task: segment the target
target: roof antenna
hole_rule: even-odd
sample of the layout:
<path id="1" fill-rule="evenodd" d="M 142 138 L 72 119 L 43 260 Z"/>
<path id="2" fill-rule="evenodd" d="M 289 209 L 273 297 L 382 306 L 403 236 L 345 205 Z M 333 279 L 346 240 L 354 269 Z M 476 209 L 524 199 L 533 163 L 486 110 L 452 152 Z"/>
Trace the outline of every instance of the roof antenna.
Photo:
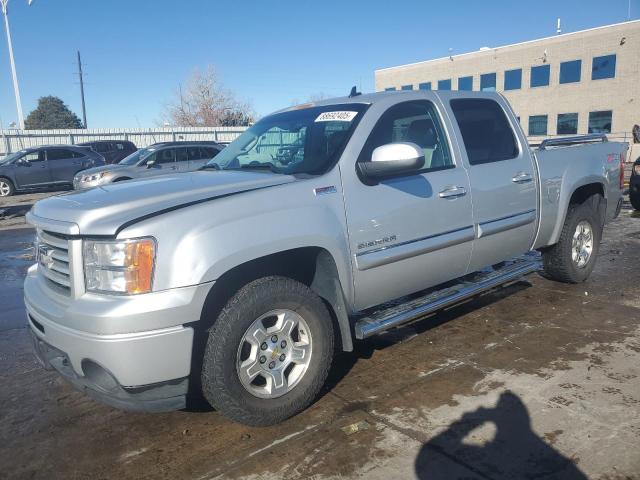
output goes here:
<path id="1" fill-rule="evenodd" d="M 357 87 L 354 85 L 351 89 L 349 96 L 349 98 L 355 97 L 361 95 L 361 94 L 362 93 L 357 91 Z"/>

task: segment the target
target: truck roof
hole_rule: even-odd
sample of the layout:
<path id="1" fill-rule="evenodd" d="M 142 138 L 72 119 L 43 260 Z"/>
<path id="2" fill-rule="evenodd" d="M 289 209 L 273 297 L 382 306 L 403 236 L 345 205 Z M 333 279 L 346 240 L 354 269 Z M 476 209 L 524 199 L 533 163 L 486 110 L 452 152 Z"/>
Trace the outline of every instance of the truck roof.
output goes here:
<path id="1" fill-rule="evenodd" d="M 318 106 L 324 106 L 336 104 L 347 104 L 351 103 L 362 104 L 372 104 L 382 101 L 391 97 L 398 98 L 398 96 L 406 96 L 408 99 L 418 97 L 418 93 L 422 94 L 427 93 L 432 93 L 436 95 L 442 95 L 449 98 L 453 97 L 462 96 L 466 97 L 475 96 L 482 98 L 501 96 L 495 92 L 448 91 L 428 90 L 397 90 L 395 91 L 386 91 L 356 95 L 352 97 L 348 96 L 324 99 L 317 101 L 305 103 L 289 107 L 277 111 L 272 113 L 277 113 Z"/>

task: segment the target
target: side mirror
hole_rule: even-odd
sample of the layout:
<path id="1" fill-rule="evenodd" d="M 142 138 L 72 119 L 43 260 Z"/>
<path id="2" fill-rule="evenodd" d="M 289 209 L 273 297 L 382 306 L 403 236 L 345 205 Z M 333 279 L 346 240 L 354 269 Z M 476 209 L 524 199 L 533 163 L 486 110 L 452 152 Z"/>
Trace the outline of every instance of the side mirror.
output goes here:
<path id="1" fill-rule="evenodd" d="M 373 151 L 371 161 L 363 162 L 358 163 L 358 167 L 362 175 L 367 178 L 374 179 L 379 179 L 406 174 L 420 170 L 425 165 L 425 158 L 423 150 L 418 145 L 408 142 L 389 143 L 388 144 L 378 147 Z"/>
<path id="2" fill-rule="evenodd" d="M 151 168 L 156 164 L 155 160 L 151 159 L 146 162 L 146 164 L 147 168 Z"/>

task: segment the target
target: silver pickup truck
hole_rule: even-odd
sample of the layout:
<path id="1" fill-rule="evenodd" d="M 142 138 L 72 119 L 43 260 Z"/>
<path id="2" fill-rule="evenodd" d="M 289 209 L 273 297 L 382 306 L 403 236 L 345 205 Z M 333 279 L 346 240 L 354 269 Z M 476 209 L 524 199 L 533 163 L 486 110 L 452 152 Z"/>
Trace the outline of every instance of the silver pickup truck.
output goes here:
<path id="1" fill-rule="evenodd" d="M 295 414 L 311 404 L 325 382 L 336 350 L 352 351 L 353 342 L 417 319 L 541 268 L 548 277 L 565 282 L 584 282 L 594 267 L 604 224 L 618 214 L 621 204 L 622 162 L 627 144 L 608 142 L 600 135 L 546 141 L 532 150 L 505 98 L 495 93 L 413 91 L 358 95 L 292 107 L 261 119 L 199 171 L 121 183 L 45 199 L 36 203 L 26 219 L 36 228 L 37 264 L 29 269 L 24 288 L 26 308 L 37 354 L 45 367 L 55 369 L 79 389 L 111 406 L 151 411 L 185 408 L 189 399 L 199 394 L 223 414 L 248 425 L 271 425 Z"/>

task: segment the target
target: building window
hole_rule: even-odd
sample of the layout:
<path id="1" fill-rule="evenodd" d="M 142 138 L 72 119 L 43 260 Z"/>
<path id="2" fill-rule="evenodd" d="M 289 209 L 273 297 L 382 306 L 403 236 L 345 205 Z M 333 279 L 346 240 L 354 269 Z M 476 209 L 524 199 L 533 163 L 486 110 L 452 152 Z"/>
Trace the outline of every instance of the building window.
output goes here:
<path id="1" fill-rule="evenodd" d="M 480 91 L 496 91 L 496 73 L 490 73 L 488 74 L 482 74 L 480 77 Z"/>
<path id="2" fill-rule="evenodd" d="M 521 89 L 522 77 L 522 69 L 515 69 L 513 70 L 509 70 L 505 71 L 504 82 L 504 90 L 512 90 Z"/>
<path id="3" fill-rule="evenodd" d="M 593 57 L 592 68 L 592 80 L 611 78 L 615 78 L 616 56 L 614 53 L 613 55 L 609 55 L 597 57 Z"/>
<path id="4" fill-rule="evenodd" d="M 389 87 L 385 88 L 385 91 L 394 91 L 397 89 L 394 87 Z"/>
<path id="5" fill-rule="evenodd" d="M 473 77 L 471 76 L 465 76 L 467 77 L 462 77 L 458 78 L 458 90 L 465 91 L 472 91 L 473 89 Z"/>
<path id="6" fill-rule="evenodd" d="M 533 116 L 529 116 L 529 124 L 528 133 L 530 136 L 543 135 L 547 135 L 547 125 L 548 115 L 535 115 Z"/>
<path id="7" fill-rule="evenodd" d="M 581 78 L 581 60 L 575 60 L 573 61 L 562 62 L 560 65 L 560 72 L 559 83 L 562 84 L 580 82 Z"/>
<path id="8" fill-rule="evenodd" d="M 589 113 L 588 133 L 611 133 L 612 129 L 612 111 L 595 111 Z"/>
<path id="9" fill-rule="evenodd" d="M 564 114 L 558 114 L 557 119 L 557 134 L 577 134 L 578 124 L 578 113 L 566 113 Z"/>
<path id="10" fill-rule="evenodd" d="M 445 80 L 439 80 L 438 83 L 438 90 L 451 90 L 451 80 L 449 79 Z"/>
<path id="11" fill-rule="evenodd" d="M 413 85 L 403 85 L 402 87 L 401 85 L 401 90 L 413 90 Z"/>
<path id="12" fill-rule="evenodd" d="M 533 87 L 548 86 L 550 77 L 550 65 L 543 65 L 531 67 L 531 79 L 530 86 Z"/>
<path id="13" fill-rule="evenodd" d="M 419 90 L 431 90 L 432 88 L 431 82 L 425 82 L 419 84 Z"/>

